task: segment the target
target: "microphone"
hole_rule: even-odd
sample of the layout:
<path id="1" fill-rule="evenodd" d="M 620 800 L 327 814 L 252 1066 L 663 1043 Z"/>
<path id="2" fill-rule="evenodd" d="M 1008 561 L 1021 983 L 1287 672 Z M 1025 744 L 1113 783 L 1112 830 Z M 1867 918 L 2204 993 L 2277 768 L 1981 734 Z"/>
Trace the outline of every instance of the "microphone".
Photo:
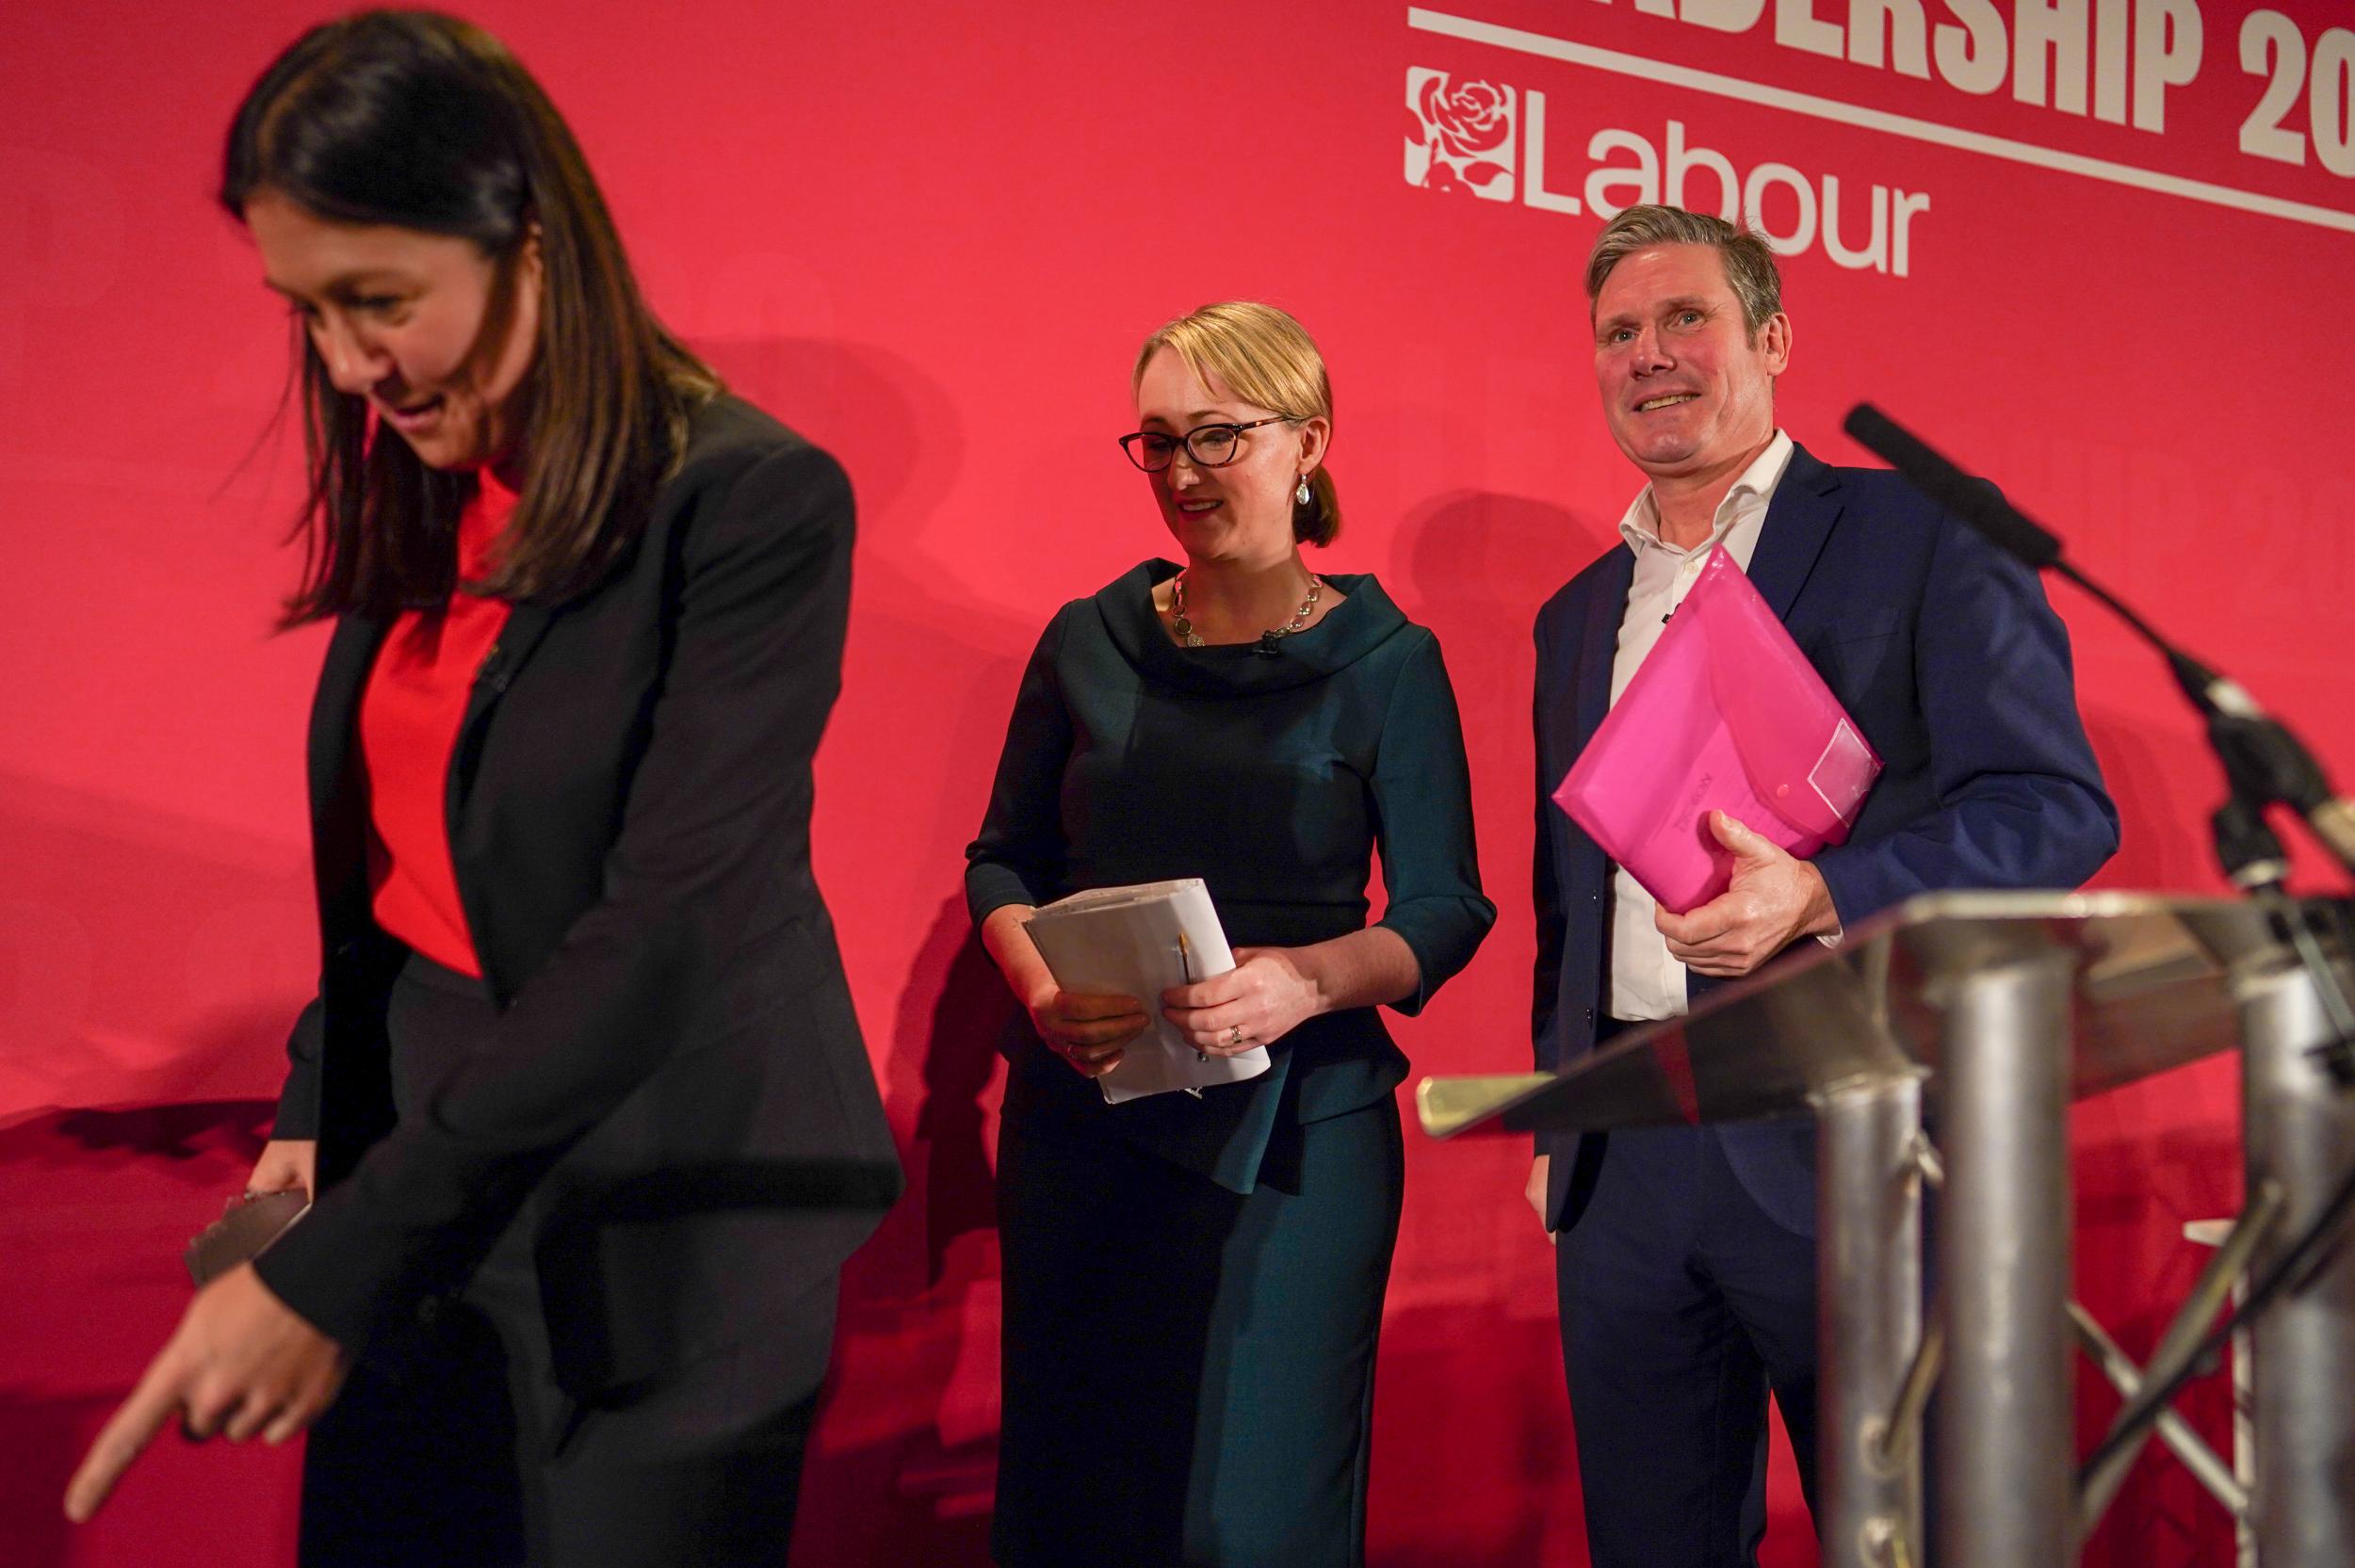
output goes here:
<path id="1" fill-rule="evenodd" d="M 1993 484 L 1969 475 L 1866 402 L 1852 408 L 1843 427 L 1848 435 L 1889 462 L 1915 487 L 1993 542 L 2033 569 L 2062 567 L 2060 540 L 2006 503 Z"/>
<path id="2" fill-rule="evenodd" d="M 2008 503 L 1994 486 L 1967 473 L 1867 402 L 1852 408 L 1842 427 L 1851 437 L 1887 461 L 1917 489 L 2003 550 L 2035 570 L 2054 570 L 2108 607 L 2165 656 L 2179 685 L 2208 722 L 2210 736 L 2236 795 L 2253 808 L 2279 802 L 2298 811 L 2341 865 L 2355 873 L 2355 802 L 2336 794 L 2315 757 L 2287 728 L 2266 713 L 2238 683 L 2217 673 L 2172 644 L 2134 611 L 2063 558 L 2061 540 Z M 2223 856 L 2235 881 L 2261 864 L 2244 832 L 2236 836 L 2244 849 Z"/>
<path id="3" fill-rule="evenodd" d="M 1252 651 L 1256 656 L 1273 658 L 1280 655 L 1282 635 L 1273 629 L 1263 632 Z"/>

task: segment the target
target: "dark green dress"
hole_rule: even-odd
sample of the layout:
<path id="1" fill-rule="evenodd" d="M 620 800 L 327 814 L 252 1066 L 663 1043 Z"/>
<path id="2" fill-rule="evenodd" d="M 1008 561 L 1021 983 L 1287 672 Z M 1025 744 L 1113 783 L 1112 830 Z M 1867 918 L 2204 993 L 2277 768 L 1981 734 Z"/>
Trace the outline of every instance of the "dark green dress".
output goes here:
<path id="1" fill-rule="evenodd" d="M 1403 1160 L 1392 1092 L 1407 1066 L 1372 1008 L 1313 1018 L 1273 1045 L 1271 1071 L 1245 1083 L 1109 1106 L 1020 1021 L 1004 1044 L 1011 1065 L 1000 1143 L 999 1197 L 1005 1280 L 1003 1424 L 995 1551 L 1001 1563 L 1359 1563 L 1373 1354 L 1398 1210 Z M 983 832 L 968 850 L 967 894 L 976 924 L 1006 903 L 1042 904 L 1080 888 L 1202 876 L 1234 946 L 1305 946 L 1364 928 L 1376 846 L 1389 898 L 1381 921 L 1414 952 L 1421 983 L 1397 1009 L 1410 1014 L 1469 960 L 1495 916 L 1479 887 L 1462 734 L 1436 638 L 1405 619 L 1371 576 L 1330 576 L 1345 598 L 1315 627 L 1273 644 L 1182 649 L 1170 642 L 1152 606 L 1151 589 L 1178 569 L 1156 559 L 1057 613 L 1025 671 Z"/>

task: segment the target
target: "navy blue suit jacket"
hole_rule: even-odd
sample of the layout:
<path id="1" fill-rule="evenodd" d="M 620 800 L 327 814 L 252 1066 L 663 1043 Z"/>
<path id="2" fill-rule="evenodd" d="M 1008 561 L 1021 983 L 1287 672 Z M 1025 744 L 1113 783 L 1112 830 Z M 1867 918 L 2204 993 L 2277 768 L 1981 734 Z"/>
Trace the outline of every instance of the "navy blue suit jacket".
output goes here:
<path id="1" fill-rule="evenodd" d="M 1747 574 L 1886 764 L 1847 842 L 1814 857 L 1844 927 L 1924 891 L 1979 888 L 2074 888 L 2116 851 L 2119 824 L 2077 712 L 2067 636 L 2035 577 L 1886 470 L 1834 469 L 1796 448 L 1775 493 Z M 1538 935 L 1532 1030 L 1538 1069 L 1553 1071 L 1591 1050 L 1608 994 L 1609 861 L 1550 797 L 1608 710 L 1612 667 L 1635 558 L 1623 543 L 1589 565 L 1544 605 L 1535 622 L 1537 808 L 1534 888 Z M 1813 1123 L 1795 1119 L 1722 1128 L 1729 1163 L 1765 1212 L 1801 1234 L 1813 1234 Z M 1540 1134 L 1537 1151 L 1552 1155 L 1547 1225 L 1565 1229 L 1583 1207 L 1597 1142 L 1582 1167 L 1579 1134 Z M 1695 974 L 1689 987 L 1696 1002 L 1715 982 Z"/>

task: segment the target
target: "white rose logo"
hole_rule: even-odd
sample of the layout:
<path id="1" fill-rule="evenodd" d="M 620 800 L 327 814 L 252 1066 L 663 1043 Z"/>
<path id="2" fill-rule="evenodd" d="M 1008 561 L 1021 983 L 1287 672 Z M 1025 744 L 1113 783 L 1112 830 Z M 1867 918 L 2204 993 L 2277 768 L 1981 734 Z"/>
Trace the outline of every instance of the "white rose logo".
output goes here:
<path id="1" fill-rule="evenodd" d="M 1419 68 L 1408 71 L 1406 84 L 1407 117 L 1405 176 L 1408 184 L 1444 193 L 1464 192 L 1494 201 L 1512 201 L 1515 191 L 1515 89 L 1486 80 L 1459 80 L 1445 73 Z"/>

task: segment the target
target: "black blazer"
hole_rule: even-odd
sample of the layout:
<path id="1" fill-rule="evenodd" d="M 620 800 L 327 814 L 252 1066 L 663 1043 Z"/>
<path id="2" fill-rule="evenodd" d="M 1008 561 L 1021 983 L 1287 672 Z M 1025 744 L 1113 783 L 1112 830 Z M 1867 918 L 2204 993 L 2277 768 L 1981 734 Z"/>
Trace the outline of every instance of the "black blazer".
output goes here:
<path id="1" fill-rule="evenodd" d="M 823 1374 L 836 1270 L 897 1194 L 901 1178 L 808 853 L 813 754 L 839 685 L 853 527 L 848 479 L 830 457 L 743 403 L 723 397 L 697 413 L 680 469 L 660 490 L 642 539 L 594 590 L 558 606 L 517 604 L 475 683 L 448 774 L 447 817 L 460 897 L 499 1021 L 492 1046 L 449 1077 L 427 1114 L 393 1127 L 384 1024 L 388 989 L 407 951 L 373 922 L 365 864 L 367 806 L 354 719 L 386 622 L 349 615 L 335 628 L 317 693 L 309 738 L 310 794 L 323 959 L 319 995 L 296 1025 L 276 1136 L 319 1140 L 317 1207 L 257 1264 L 266 1283 L 308 1321 L 354 1349 L 462 1285 L 517 1214 L 533 1224 L 560 1383 L 593 1398 L 764 1334 L 802 1340 L 812 1390 Z"/>

